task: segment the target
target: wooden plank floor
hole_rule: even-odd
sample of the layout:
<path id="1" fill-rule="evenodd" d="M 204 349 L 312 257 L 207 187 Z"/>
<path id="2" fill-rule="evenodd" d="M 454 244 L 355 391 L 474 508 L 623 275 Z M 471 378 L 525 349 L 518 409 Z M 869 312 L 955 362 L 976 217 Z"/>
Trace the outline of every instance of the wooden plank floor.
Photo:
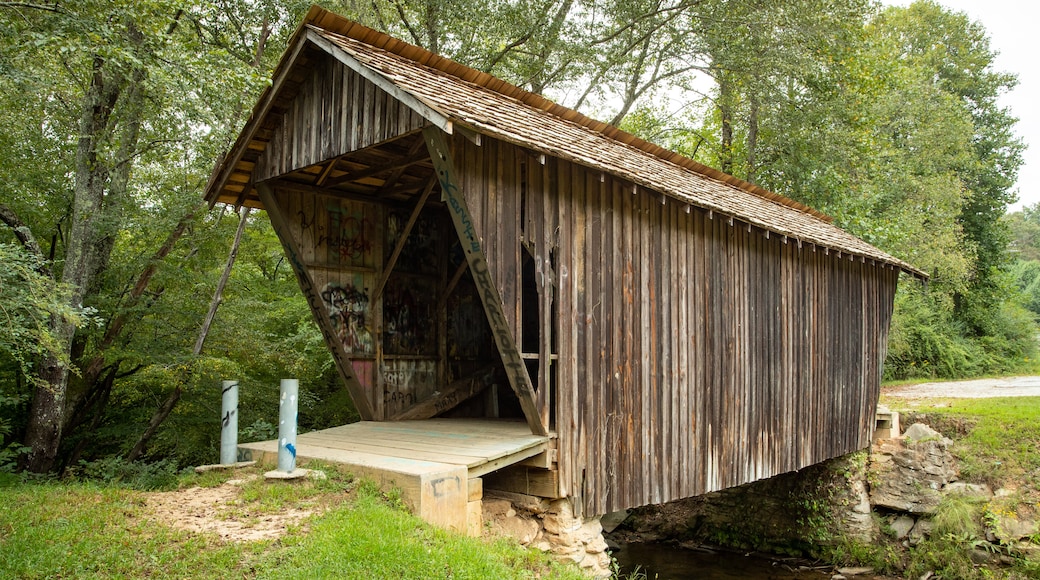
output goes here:
<path id="1" fill-rule="evenodd" d="M 533 435 L 526 423 L 518 421 L 482 419 L 429 419 L 425 420 L 389 422 L 360 422 L 299 435 L 297 439 L 297 457 L 377 468 L 382 466 L 398 471 L 404 470 L 417 473 L 435 471 L 447 465 L 466 467 L 470 478 L 480 476 L 546 452 L 554 435 L 544 436 Z M 243 444 L 238 447 L 266 453 L 277 453 L 277 440 Z"/>

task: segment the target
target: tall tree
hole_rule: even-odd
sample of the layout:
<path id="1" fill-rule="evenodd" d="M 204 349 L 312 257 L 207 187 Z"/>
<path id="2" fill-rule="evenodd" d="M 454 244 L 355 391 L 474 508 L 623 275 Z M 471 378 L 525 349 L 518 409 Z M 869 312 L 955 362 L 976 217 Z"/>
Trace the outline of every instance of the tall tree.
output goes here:
<path id="1" fill-rule="evenodd" d="M 3 140 L 5 159 L 21 161 L 26 173 L 0 185 L 1 201 L 31 231 L 44 234 L 41 253 L 54 260 L 54 275 L 69 292 L 69 306 L 89 305 L 97 310 L 105 323 L 95 332 L 77 332 L 75 319 L 60 312 L 50 317 L 48 332 L 57 348 L 42 354 L 23 439 L 30 450 L 24 465 L 35 472 L 54 469 L 67 426 L 82 424 L 84 414 L 109 396 L 114 380 L 142 367 L 120 370 L 124 360 L 112 351 L 123 341 L 128 314 L 155 302 L 162 290 L 148 290 L 157 266 L 201 217 L 199 191 L 216 151 L 227 145 L 227 121 L 241 117 L 247 87 L 258 87 L 260 77 L 229 57 L 229 49 L 206 33 L 230 28 L 226 20 L 217 25 L 203 19 L 214 16 L 214 5 L 193 5 L 192 13 L 163 2 L 110 2 L 86 1 L 73 4 L 0 3 L 0 82 L 14 90 L 2 92 L 0 107 L 8 113 L 0 129 L 5 135 L 29 137 L 24 143 Z M 171 232 L 168 236 L 134 236 L 136 228 Z M 207 81 L 220 76 L 221 88 Z"/>
<path id="2" fill-rule="evenodd" d="M 972 156 L 962 165 L 955 168 L 966 194 L 958 220 L 964 232 L 972 259 L 968 288 L 956 294 L 957 314 L 975 335 L 987 335 L 995 330 L 991 325 L 994 310 L 1008 297 L 1002 282 L 1003 273 L 1009 265 L 1007 248 L 1010 241 L 1010 234 L 1003 217 L 1016 196 L 1012 188 L 1022 161 L 1023 143 L 1012 133 L 1016 120 L 1008 110 L 999 106 L 998 98 L 1017 84 L 1016 76 L 993 69 L 995 54 L 991 49 L 985 29 L 962 13 L 952 12 L 929 0 L 920 0 L 903 9 L 890 9 L 879 17 L 878 30 L 903 48 L 901 56 L 917 69 L 920 83 L 932 85 L 939 91 L 956 99 L 972 125 Z"/>

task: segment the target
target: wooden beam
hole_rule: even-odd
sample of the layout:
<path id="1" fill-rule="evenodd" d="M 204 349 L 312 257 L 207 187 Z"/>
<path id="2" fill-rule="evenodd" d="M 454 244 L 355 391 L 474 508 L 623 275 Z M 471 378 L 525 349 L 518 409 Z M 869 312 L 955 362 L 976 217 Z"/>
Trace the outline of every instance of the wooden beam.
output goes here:
<path id="1" fill-rule="evenodd" d="M 456 381 L 441 389 L 431 397 L 394 416 L 389 420 L 396 421 L 428 419 L 451 409 L 457 406 L 475 395 L 494 382 L 494 367 L 486 367 L 478 372 Z"/>
<path id="2" fill-rule="evenodd" d="M 340 157 L 336 157 L 328 161 L 327 165 L 323 169 L 318 178 L 315 182 L 315 185 L 319 187 L 325 186 L 325 182 L 339 161 Z"/>
<path id="3" fill-rule="evenodd" d="M 390 275 L 414 225 L 437 181 L 435 177 L 431 177 L 426 186 L 420 198 L 413 209 L 384 268 L 381 276 L 372 295 L 371 302 L 374 303 L 379 299 L 384 289 Z"/>
<path id="4" fill-rule="evenodd" d="M 453 124 L 448 116 L 421 101 L 410 93 L 399 87 L 379 72 L 363 64 L 351 55 L 344 49 L 323 36 L 319 33 L 311 29 L 306 32 L 305 38 L 327 52 L 339 61 L 395 98 L 448 134 L 453 134 Z"/>
<path id="5" fill-rule="evenodd" d="M 336 177 L 326 179 L 323 184 L 325 187 L 334 187 L 343 183 L 364 179 L 387 171 L 400 170 L 424 161 L 428 158 L 428 154 L 424 152 L 402 159 L 395 159 L 390 162 L 383 165 L 371 166 L 363 170 Z"/>
<path id="6" fill-rule="evenodd" d="M 331 351 L 337 367 L 345 383 L 358 412 L 363 420 L 374 420 L 375 416 L 368 395 L 353 370 L 352 364 L 333 330 L 328 312 L 308 268 L 303 264 L 297 244 L 286 219 L 277 203 L 274 192 L 268 182 L 258 182 L 255 187 L 269 217 L 273 227 L 296 274 L 299 285 L 306 298 L 320 330 Z"/>
<path id="7" fill-rule="evenodd" d="M 291 181 L 281 178 L 273 178 L 265 181 L 280 190 L 311 194 L 334 196 L 339 198 L 368 203 L 382 205 L 386 207 L 400 208 L 409 207 L 406 203 L 398 201 L 387 200 L 382 198 L 364 194 L 347 192 L 340 190 L 320 187 L 313 185 Z"/>
<path id="8" fill-rule="evenodd" d="M 483 486 L 485 493 L 489 491 L 501 491 L 545 498 L 557 499 L 562 497 L 559 483 L 559 471 L 534 468 L 522 466 L 513 466 L 483 476 Z"/>
<path id="9" fill-rule="evenodd" d="M 383 185 L 380 189 L 380 195 L 384 195 L 386 192 L 390 192 L 394 187 L 407 167 L 401 167 L 394 170 L 392 174 L 385 180 Z M 418 153 L 423 148 L 425 144 L 423 139 L 420 138 L 415 140 L 415 141 L 408 151 L 407 156 L 411 157 Z"/>
<path id="10" fill-rule="evenodd" d="M 473 220 L 455 175 L 454 164 L 443 132 L 434 127 L 427 127 L 423 132 L 441 186 L 442 200 L 446 203 L 471 271 L 511 386 L 518 398 L 529 426 L 534 434 L 548 435 L 548 426 L 542 422 L 531 380 L 507 322 L 500 294 L 491 277 L 488 264 L 475 229 Z"/>
<path id="11" fill-rule="evenodd" d="M 444 309 L 448 300 L 460 281 L 465 272 L 469 266 L 468 262 L 462 262 L 459 266 L 446 286 L 445 289 L 437 306 L 438 309 Z"/>
<path id="12" fill-rule="evenodd" d="M 548 444 L 543 442 L 543 444 L 527 448 L 517 452 L 492 460 L 470 469 L 469 472 L 470 477 L 479 477 L 498 470 L 530 459 L 546 452 Z"/>

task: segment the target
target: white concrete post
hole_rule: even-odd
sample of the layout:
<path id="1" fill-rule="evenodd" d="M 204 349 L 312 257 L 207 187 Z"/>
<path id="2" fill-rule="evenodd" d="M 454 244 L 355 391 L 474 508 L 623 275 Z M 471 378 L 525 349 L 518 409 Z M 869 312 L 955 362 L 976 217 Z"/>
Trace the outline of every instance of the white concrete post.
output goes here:
<path id="1" fill-rule="evenodd" d="M 222 422 L 220 450 L 220 464 L 225 465 L 231 465 L 237 462 L 238 406 L 238 381 L 224 380 L 222 384 Z"/>
<path id="2" fill-rule="evenodd" d="M 278 455 L 278 470 L 287 473 L 294 471 L 296 467 L 296 449 L 298 402 L 298 393 L 299 387 L 297 379 L 281 379 Z"/>

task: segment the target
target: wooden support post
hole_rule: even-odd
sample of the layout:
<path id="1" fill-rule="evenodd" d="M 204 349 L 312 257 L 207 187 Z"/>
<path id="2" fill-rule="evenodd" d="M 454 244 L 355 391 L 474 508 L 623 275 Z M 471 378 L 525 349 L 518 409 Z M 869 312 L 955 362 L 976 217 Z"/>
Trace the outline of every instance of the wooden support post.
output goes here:
<path id="1" fill-rule="evenodd" d="M 437 306 L 439 310 L 445 308 L 448 300 L 463 276 L 465 272 L 469 267 L 468 262 L 462 262 L 456 270 L 452 277 L 449 281 Z"/>
<path id="2" fill-rule="evenodd" d="M 255 187 L 292 267 L 296 274 L 301 290 L 306 298 L 320 330 L 334 357 L 338 370 L 346 385 L 357 410 L 363 420 L 375 420 L 374 412 L 367 394 L 354 372 L 351 362 L 332 328 L 329 314 L 318 290 L 315 286 L 309 271 L 300 258 L 300 254 L 290 228 L 270 186 L 264 182 L 259 182 Z"/>
<path id="3" fill-rule="evenodd" d="M 559 471 L 534 468 L 518 465 L 514 465 L 484 476 L 483 489 L 516 493 L 544 498 L 557 499 L 563 497 L 560 492 Z"/>
<path id="4" fill-rule="evenodd" d="M 455 175 L 454 165 L 444 133 L 436 127 L 427 127 L 423 132 L 441 188 L 442 200 L 446 203 L 471 271 L 511 386 L 518 398 L 529 426 L 535 435 L 548 435 L 548 426 L 543 424 L 535 398 L 535 390 L 507 322 L 500 294 L 491 277 L 488 264 L 475 230 L 473 220 Z"/>

